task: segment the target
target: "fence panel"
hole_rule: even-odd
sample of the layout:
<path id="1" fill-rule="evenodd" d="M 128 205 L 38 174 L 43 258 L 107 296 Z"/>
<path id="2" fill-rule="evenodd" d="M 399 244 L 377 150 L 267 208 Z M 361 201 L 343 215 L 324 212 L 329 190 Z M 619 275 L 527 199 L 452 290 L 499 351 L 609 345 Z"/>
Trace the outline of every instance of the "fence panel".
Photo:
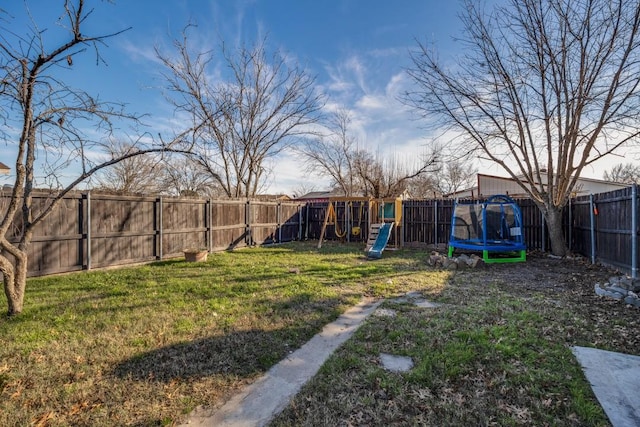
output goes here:
<path id="1" fill-rule="evenodd" d="M 438 203 L 434 200 L 408 200 L 403 202 L 403 212 L 404 240 L 405 244 L 410 246 L 432 244 L 436 242 L 436 230 L 438 229 L 435 225 L 436 218 L 434 213 Z"/>
<path id="2" fill-rule="evenodd" d="M 228 250 L 247 246 L 248 232 L 246 224 L 247 210 L 247 200 L 216 200 L 211 202 L 211 242 L 211 250 L 215 251 L 224 250 Z"/>
<path id="3" fill-rule="evenodd" d="M 283 203 L 280 204 L 280 219 L 279 221 L 280 227 L 278 231 L 279 235 L 279 242 L 288 242 L 301 239 L 301 233 L 303 222 L 302 210 L 303 205 L 299 203 Z"/>
<path id="4" fill-rule="evenodd" d="M 522 215 L 522 225 L 524 236 L 524 241 L 528 250 L 541 250 L 547 247 L 547 236 L 546 227 L 543 216 L 538 207 L 531 199 L 517 199 L 515 200 L 519 207 Z"/>
<path id="5" fill-rule="evenodd" d="M 155 199 L 151 198 L 98 195 L 91 195 L 90 199 L 90 257 L 91 267 L 104 267 L 112 265 L 148 261 L 156 258 L 156 240 L 154 223 L 155 205 Z"/>
<path id="6" fill-rule="evenodd" d="M 596 230 L 596 252 L 598 260 L 606 264 L 618 267 L 625 267 L 631 264 L 632 245 L 631 206 L 632 208 L 631 188 L 627 188 L 608 193 L 594 195 L 594 204 L 593 208 Z"/>
<path id="7" fill-rule="evenodd" d="M 186 248 L 208 248 L 207 233 L 209 228 L 206 222 L 207 216 L 207 202 L 202 199 L 192 199 L 162 198 L 162 239 L 163 257 L 172 257 L 181 255 Z"/>
<path id="8" fill-rule="evenodd" d="M 248 204 L 248 212 L 249 216 L 247 222 L 251 238 L 251 244 L 256 245 L 271 244 L 278 242 L 278 228 L 279 224 L 278 220 L 279 202 L 268 202 L 250 201 Z"/>

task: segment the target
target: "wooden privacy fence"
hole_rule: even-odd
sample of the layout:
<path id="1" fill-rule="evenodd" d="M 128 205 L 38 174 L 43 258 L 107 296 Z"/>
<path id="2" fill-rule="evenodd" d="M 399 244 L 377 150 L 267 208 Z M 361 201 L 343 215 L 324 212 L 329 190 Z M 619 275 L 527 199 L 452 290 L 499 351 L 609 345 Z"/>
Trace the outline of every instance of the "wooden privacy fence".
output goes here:
<path id="1" fill-rule="evenodd" d="M 328 203 L 269 202 L 248 200 L 213 200 L 149 197 L 114 196 L 88 193 L 74 193 L 65 197 L 60 206 L 36 227 L 29 251 L 28 275 L 33 276 L 179 257 L 185 248 L 205 248 L 212 252 L 240 247 L 319 238 Z M 571 251 L 589 257 L 592 261 L 614 266 L 636 278 L 638 261 L 638 189 L 634 186 L 622 190 L 572 199 L 564 212 L 566 240 Z M 399 246 L 447 246 L 454 200 L 439 199 L 435 200 L 408 200 L 403 202 L 403 212 L 399 235 L 389 243 Z M 336 219 L 343 241 L 367 242 L 369 213 L 366 203 L 336 205 Z M 536 205 L 530 199 L 517 199 L 523 218 L 525 241 L 528 249 L 545 251 L 550 247 L 543 217 Z M 49 193 L 37 193 L 33 200 L 34 211 L 38 211 L 48 203 Z M 19 215 L 6 237 L 13 242 L 20 233 L 21 221 Z M 327 227 L 325 238 L 338 240 L 334 225 Z M 10 201 L 6 195 L 0 195 L 0 209 Z M 352 228 L 360 228 L 358 233 L 352 232 Z"/>
<path id="2" fill-rule="evenodd" d="M 589 257 L 593 263 L 598 262 L 616 267 L 636 278 L 638 267 L 638 196 L 637 185 L 611 192 L 587 196 L 582 196 L 572 200 L 568 210 L 572 226 L 571 230 L 570 245 L 573 251 Z"/>
<path id="3" fill-rule="evenodd" d="M 300 239 L 302 230 L 302 204 L 290 202 L 269 202 L 248 200 L 213 200 L 149 197 L 116 196 L 87 193 L 77 193 L 66 196 L 60 206 L 35 228 L 32 243 L 29 248 L 28 275 L 33 276 L 165 259 L 182 255 L 182 251 L 187 248 L 205 248 L 212 252 L 240 247 L 283 242 Z M 33 205 L 36 212 L 47 204 L 50 194 L 39 193 L 34 196 Z M 21 231 L 21 221 L 19 214 L 6 237 L 15 242 Z M 1 206 L 6 206 L 9 197 L 0 197 Z"/>

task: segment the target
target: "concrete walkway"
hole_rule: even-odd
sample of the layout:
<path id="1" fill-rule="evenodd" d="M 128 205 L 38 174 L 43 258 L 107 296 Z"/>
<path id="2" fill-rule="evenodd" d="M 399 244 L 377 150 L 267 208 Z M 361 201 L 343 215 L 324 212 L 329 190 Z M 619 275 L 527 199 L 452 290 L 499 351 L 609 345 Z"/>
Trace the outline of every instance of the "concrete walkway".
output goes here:
<path id="1" fill-rule="evenodd" d="M 640 356 L 636 356 L 590 348 L 575 346 L 572 350 L 581 366 L 597 398 L 614 427 L 640 426 L 640 407 L 638 403 L 638 391 L 640 387 Z"/>
<path id="2" fill-rule="evenodd" d="M 322 331 L 296 351 L 274 366 L 263 376 L 228 401 L 220 409 L 208 410 L 200 409 L 191 414 L 184 426 L 204 426 L 237 427 L 264 426 L 285 407 L 306 382 L 314 376 L 328 357 L 356 331 L 365 318 L 371 314 L 382 302 L 368 299 L 348 310 L 335 321 L 325 326 Z"/>
<path id="3" fill-rule="evenodd" d="M 368 299 L 349 309 L 335 321 L 325 326 L 322 331 L 296 351 L 274 366 L 263 376 L 226 402 L 222 407 L 215 409 L 199 408 L 192 413 L 183 426 L 253 427 L 266 425 L 276 415 L 284 409 L 305 383 L 314 376 L 322 365 L 338 347 L 348 340 L 366 318 L 375 311 L 382 302 Z M 572 350 L 581 366 L 597 398 L 614 427 L 640 426 L 640 406 L 637 406 L 637 391 L 640 387 L 640 356 L 635 356 L 583 347 L 572 347 Z M 424 308 L 433 308 L 439 306 L 408 293 L 407 296 L 394 300 L 401 303 L 411 303 Z M 392 315 L 393 310 L 381 310 L 379 315 Z"/>

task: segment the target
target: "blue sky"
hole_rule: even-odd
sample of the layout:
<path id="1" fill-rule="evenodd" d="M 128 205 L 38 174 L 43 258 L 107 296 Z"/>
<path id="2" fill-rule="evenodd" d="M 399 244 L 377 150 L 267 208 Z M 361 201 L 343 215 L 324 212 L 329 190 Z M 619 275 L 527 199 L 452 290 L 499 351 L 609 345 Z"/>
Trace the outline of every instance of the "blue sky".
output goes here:
<path id="1" fill-rule="evenodd" d="M 410 65 L 409 50 L 416 46 L 416 39 L 434 43 L 443 56 L 457 51 L 452 39 L 461 33 L 457 14 L 462 6 L 457 0 L 270 0 L 116 0 L 112 2 L 87 0 L 88 5 L 95 9 L 86 26 L 86 32 L 96 35 L 133 27 L 128 31 L 110 40 L 101 53 L 107 64 L 96 65 L 95 56 L 90 51 L 75 61 L 69 82 L 103 99 L 126 103 L 132 112 L 149 114 L 145 120 L 151 132 L 169 132 L 173 109 L 162 96 L 160 68 L 154 54 L 154 46 L 170 53 L 172 38 L 178 37 L 188 22 L 198 26 L 190 32 L 196 44 L 204 49 L 216 49 L 221 37 L 227 44 L 250 43 L 266 35 L 269 47 L 279 49 L 302 64 L 316 79 L 318 86 L 328 97 L 328 109 L 340 105 L 350 109 L 355 120 L 353 129 L 361 145 L 384 156 L 394 156 L 401 161 L 415 159 L 423 152 L 430 136 L 398 100 L 398 95 L 411 83 L 403 70 Z M 270 176 L 268 192 L 292 193 L 302 182 L 324 190 L 329 182 L 307 176 L 296 157 L 284 154 L 270 165 L 278 170 Z M 55 18 L 61 14 L 63 0 L 13 1 L 4 9 L 16 16 L 23 16 L 26 3 L 40 27 L 55 29 Z M 13 166 L 10 147 L 0 147 L 0 161 Z M 25 31 L 24 22 L 16 19 L 8 27 L 16 31 Z M 488 168 L 483 173 L 500 174 L 498 169 Z"/>
<path id="2" fill-rule="evenodd" d="M 198 26 L 190 32 L 203 49 L 216 49 L 220 38 L 227 44 L 250 43 L 266 35 L 270 48 L 277 48 L 296 60 L 315 76 L 320 89 L 328 95 L 328 108 L 340 104 L 353 111 L 355 131 L 361 144 L 384 155 L 396 155 L 399 159 L 414 158 L 426 142 L 424 132 L 396 98 L 408 81 L 404 70 L 409 64 L 408 51 L 416 45 L 415 39 L 434 41 L 445 50 L 459 30 L 457 14 L 460 3 L 452 0 L 337 0 L 329 1 L 307 0 L 116 0 L 112 2 L 86 0 L 95 9 L 85 28 L 91 34 L 107 33 L 131 27 L 129 31 L 109 40 L 101 52 L 107 64 L 96 65 L 95 56 L 90 51 L 75 60 L 70 81 L 102 99 L 127 103 L 129 111 L 150 114 L 145 120 L 151 129 L 168 132 L 172 108 L 162 97 L 159 65 L 154 56 L 154 47 L 171 52 L 171 39 L 177 37 L 189 22 Z M 36 0 L 24 2 L 16 0 L 3 7 L 16 18 L 8 25 L 11 30 L 26 32 L 25 22 L 21 21 L 26 3 L 39 27 L 50 29 L 45 35 L 56 34 L 55 18 L 61 15 L 63 0 Z M 269 177 L 269 192 L 292 192 L 302 181 L 324 189 L 329 182 L 306 176 L 299 160 L 285 154 L 271 164 L 279 171 Z M 13 165 L 10 147 L 0 147 L 3 162 Z"/>

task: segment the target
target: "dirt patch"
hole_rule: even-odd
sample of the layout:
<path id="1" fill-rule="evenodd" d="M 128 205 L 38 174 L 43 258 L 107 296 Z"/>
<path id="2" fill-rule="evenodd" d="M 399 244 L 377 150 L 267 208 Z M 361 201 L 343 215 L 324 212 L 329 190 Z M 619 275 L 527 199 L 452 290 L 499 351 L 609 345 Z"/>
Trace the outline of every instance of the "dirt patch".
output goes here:
<path id="1" fill-rule="evenodd" d="M 484 269 L 458 271 L 453 280 L 463 289 L 467 289 L 472 292 L 478 292 L 477 283 L 496 286 L 500 291 L 526 299 L 536 299 L 538 304 L 547 304 L 559 308 L 564 308 L 574 313 L 576 318 L 587 319 L 584 330 L 568 330 L 573 339 L 582 339 L 595 347 L 632 354 L 637 354 L 640 343 L 640 309 L 613 299 L 596 295 L 594 289 L 596 283 L 606 283 L 610 277 L 624 275 L 620 271 L 598 264 L 592 264 L 589 260 L 579 257 L 561 259 L 553 258 L 541 253 L 528 254 L 527 261 L 522 263 L 496 264 L 486 265 Z"/>

